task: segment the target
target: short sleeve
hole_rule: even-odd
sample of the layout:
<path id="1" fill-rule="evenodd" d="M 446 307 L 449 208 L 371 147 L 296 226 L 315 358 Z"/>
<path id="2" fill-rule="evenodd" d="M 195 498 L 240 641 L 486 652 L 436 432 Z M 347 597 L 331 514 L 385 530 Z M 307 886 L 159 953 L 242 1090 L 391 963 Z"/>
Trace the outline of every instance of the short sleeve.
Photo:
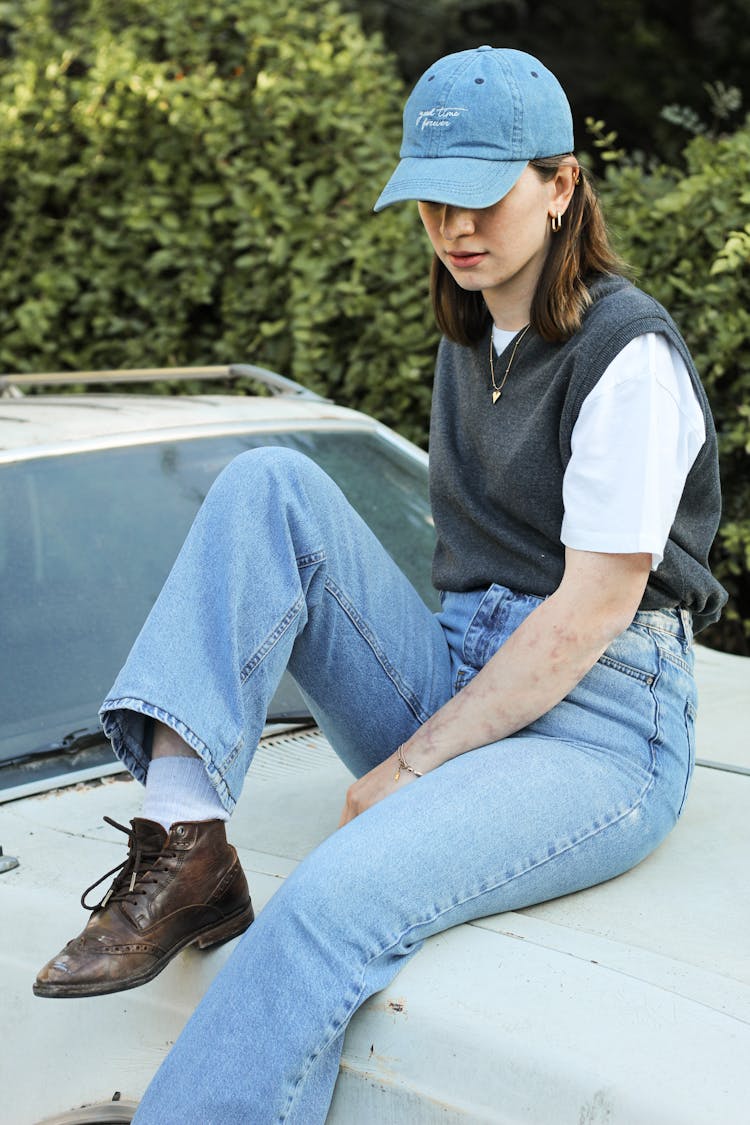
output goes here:
<path id="1" fill-rule="evenodd" d="M 633 339 L 614 359 L 582 405 L 571 439 L 571 458 L 563 479 L 564 514 L 560 537 L 564 545 L 575 549 L 608 553 L 652 553 L 652 570 L 660 564 L 688 473 L 706 438 L 703 412 L 684 361 L 665 336 L 650 333 Z"/>

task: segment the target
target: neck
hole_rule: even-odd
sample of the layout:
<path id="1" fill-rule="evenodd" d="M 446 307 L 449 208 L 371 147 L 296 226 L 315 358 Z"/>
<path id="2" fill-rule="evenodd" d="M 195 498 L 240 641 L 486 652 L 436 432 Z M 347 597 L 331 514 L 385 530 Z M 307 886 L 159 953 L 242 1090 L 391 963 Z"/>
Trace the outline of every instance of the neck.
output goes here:
<path id="1" fill-rule="evenodd" d="M 531 294 L 519 294 L 516 300 L 504 293 L 501 297 L 491 290 L 485 290 L 483 295 L 494 324 L 499 329 L 509 331 L 518 331 L 524 327 L 530 322 L 531 310 Z"/>
<path id="2" fill-rule="evenodd" d="M 532 304 L 546 256 L 546 248 L 535 255 L 518 271 L 497 284 L 482 290 L 482 294 L 495 324 L 498 328 L 513 331 L 518 331 L 530 322 Z"/>

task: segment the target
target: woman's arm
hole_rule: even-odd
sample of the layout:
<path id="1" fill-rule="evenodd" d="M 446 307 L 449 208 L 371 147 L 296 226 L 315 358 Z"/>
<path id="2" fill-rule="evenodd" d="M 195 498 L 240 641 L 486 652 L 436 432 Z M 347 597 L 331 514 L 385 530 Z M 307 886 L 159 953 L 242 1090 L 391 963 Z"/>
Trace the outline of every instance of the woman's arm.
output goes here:
<path id="1" fill-rule="evenodd" d="M 559 588 L 533 611 L 488 662 L 472 681 L 429 719 L 404 746 L 404 755 L 414 769 L 423 774 L 466 751 L 507 737 L 548 711 L 568 694 L 596 662 L 612 640 L 629 626 L 641 601 L 651 566 L 651 554 L 604 554 L 567 548 L 564 575 Z M 342 825 L 415 776 L 402 770 L 398 783 L 394 780 L 398 766 L 395 754 L 350 786 L 342 819 Z"/>

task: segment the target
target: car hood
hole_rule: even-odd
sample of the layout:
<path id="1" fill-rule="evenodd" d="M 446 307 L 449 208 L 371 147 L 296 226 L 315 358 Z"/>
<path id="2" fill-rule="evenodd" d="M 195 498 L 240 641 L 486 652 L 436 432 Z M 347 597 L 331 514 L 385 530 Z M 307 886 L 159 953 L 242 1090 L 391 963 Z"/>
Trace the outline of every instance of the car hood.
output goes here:
<path id="1" fill-rule="evenodd" d="M 606 884 L 533 908 L 483 919 L 432 938 L 386 990 L 366 1003 L 349 1026 L 330 1124 L 356 1120 L 401 1123 L 601 1121 L 697 1125 L 713 1120 L 739 1125 L 747 1110 L 746 1064 L 750 1046 L 750 910 L 746 888 L 750 774 L 698 765 L 685 815 L 665 843 L 636 869 Z M 4 1048 L 6 1125 L 28 1125 L 65 1107 L 111 1098 L 114 1089 L 135 1101 L 232 946 L 202 954 L 188 949 L 148 987 L 101 998 L 59 1002 L 33 998 L 30 985 L 37 970 L 84 922 L 77 895 L 124 856 L 120 834 L 101 822 L 105 813 L 124 824 L 140 810 L 141 787 L 121 775 L 9 803 L 0 810 L 0 840 L 21 864 L 0 877 L 4 919 L 0 980 L 9 1035 Z M 245 866 L 258 910 L 304 855 L 335 828 L 350 777 L 319 731 L 303 731 L 265 740 L 258 752 L 229 832 Z M 701 653 L 698 681 L 732 704 L 714 710 L 710 693 L 699 720 L 698 749 L 738 761 L 748 721 L 748 663 Z M 41 1059 L 54 1081 L 36 1079 Z"/>

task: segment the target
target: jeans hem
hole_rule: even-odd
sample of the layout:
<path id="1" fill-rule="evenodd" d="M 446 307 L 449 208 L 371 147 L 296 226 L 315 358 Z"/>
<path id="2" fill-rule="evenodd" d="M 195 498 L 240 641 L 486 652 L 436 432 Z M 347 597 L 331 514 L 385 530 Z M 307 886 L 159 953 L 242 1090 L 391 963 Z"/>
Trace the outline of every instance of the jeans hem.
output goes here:
<path id="1" fill-rule="evenodd" d="M 224 778 L 211 761 L 210 749 L 197 734 L 182 721 L 158 706 L 134 697 L 106 698 L 99 712 L 104 732 L 110 741 L 115 755 L 138 781 L 145 785 L 149 761 L 143 750 L 143 746 L 132 733 L 120 716 L 122 712 L 130 712 L 154 719 L 171 728 L 201 758 L 209 779 L 215 789 L 224 809 L 231 814 L 236 806 L 236 799 L 232 794 Z"/>

